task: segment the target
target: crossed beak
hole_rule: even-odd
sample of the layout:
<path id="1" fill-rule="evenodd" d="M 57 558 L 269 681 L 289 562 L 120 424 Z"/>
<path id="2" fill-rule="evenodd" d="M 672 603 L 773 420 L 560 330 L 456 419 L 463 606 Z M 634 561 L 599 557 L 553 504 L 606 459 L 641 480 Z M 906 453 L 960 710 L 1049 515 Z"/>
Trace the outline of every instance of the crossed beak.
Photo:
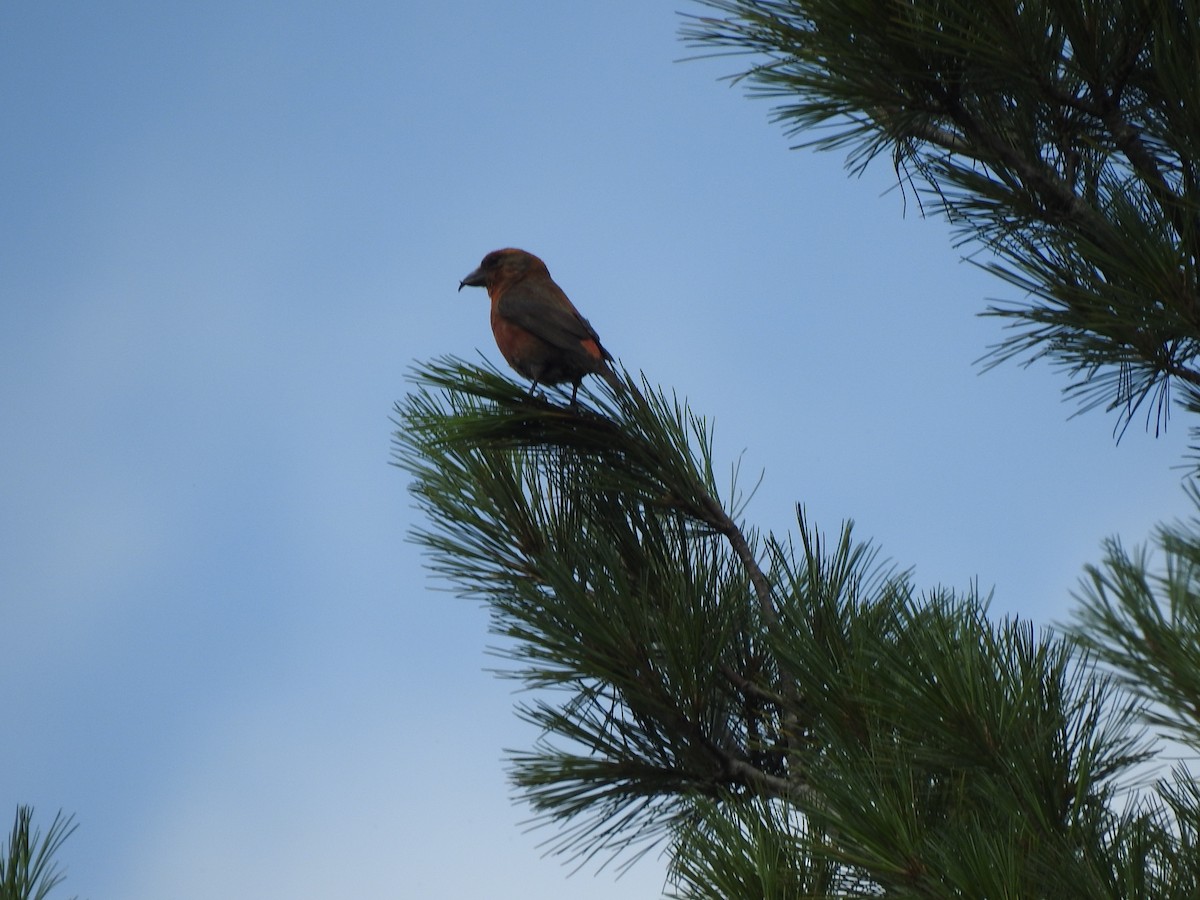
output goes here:
<path id="1" fill-rule="evenodd" d="M 477 268 L 462 279 L 458 288 L 459 292 L 465 286 L 486 286 L 486 280 L 481 268 Z"/>

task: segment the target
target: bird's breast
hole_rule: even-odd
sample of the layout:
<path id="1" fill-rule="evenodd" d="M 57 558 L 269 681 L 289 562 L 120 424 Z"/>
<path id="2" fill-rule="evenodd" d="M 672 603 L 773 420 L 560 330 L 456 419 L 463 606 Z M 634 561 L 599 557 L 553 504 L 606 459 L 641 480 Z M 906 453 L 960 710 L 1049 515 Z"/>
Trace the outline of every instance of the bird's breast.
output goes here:
<path id="1" fill-rule="evenodd" d="M 534 369 L 538 361 L 545 353 L 543 341 L 525 329 L 503 317 L 494 304 L 491 313 L 491 326 L 498 347 L 507 362 L 519 373 L 527 378 L 535 378 Z"/>

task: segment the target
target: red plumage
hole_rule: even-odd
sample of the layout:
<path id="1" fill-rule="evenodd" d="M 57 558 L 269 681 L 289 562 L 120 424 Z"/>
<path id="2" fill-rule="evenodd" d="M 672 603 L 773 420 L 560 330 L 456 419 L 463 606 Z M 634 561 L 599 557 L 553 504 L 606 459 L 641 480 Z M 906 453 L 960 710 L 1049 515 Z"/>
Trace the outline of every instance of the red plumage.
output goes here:
<path id="1" fill-rule="evenodd" d="M 572 383 L 572 404 L 583 376 L 597 373 L 617 389 L 623 385 L 609 365 L 612 357 L 601 343 L 597 333 L 553 280 L 541 259 L 523 250 L 508 248 L 487 253 L 480 265 L 460 282 L 459 290 L 465 286 L 485 286 L 491 301 L 491 325 L 499 349 L 506 360 L 519 374 L 532 380 L 533 386 Z"/>

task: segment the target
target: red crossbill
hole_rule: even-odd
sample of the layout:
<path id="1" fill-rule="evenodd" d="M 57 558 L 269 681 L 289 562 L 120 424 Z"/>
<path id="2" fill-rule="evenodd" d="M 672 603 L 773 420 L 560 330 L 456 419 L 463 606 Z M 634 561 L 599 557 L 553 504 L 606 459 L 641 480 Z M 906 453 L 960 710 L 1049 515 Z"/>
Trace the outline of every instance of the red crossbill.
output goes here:
<path id="1" fill-rule="evenodd" d="M 519 374 L 532 380 L 534 387 L 572 382 L 571 404 L 575 403 L 577 390 L 584 376 L 597 373 L 618 390 L 623 384 L 608 364 L 613 358 L 602 345 L 596 332 L 552 279 L 543 260 L 523 250 L 510 248 L 493 251 L 485 256 L 479 267 L 462 279 L 459 286 L 484 286 L 491 300 L 491 326 L 499 349 L 506 360 Z"/>

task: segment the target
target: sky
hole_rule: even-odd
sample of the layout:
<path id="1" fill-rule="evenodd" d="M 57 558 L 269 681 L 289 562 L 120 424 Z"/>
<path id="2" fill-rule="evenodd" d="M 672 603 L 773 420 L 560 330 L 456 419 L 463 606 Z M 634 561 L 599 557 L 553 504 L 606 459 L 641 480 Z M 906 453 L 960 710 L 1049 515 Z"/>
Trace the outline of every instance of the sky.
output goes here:
<path id="1" fill-rule="evenodd" d="M 750 525 L 794 534 L 796 503 L 828 534 L 846 518 L 921 587 L 981 585 L 995 612 L 1048 625 L 1068 617 L 1083 565 L 1099 560 L 1104 537 L 1143 542 L 1156 524 L 1190 512 L 1181 485 L 1188 423 L 1180 416 L 1160 439 L 1134 425 L 1118 444 L 1112 416 L 1063 403 L 1064 376 L 1044 365 L 983 370 L 977 361 L 1003 332 L 978 312 L 1015 291 L 963 259 L 944 223 L 905 203 L 887 159 L 851 178 L 840 155 L 793 149 L 763 102 L 722 81 L 748 60 L 692 60 L 677 31 L 691 3 L 426 0 L 177 4 L 41 2 L 0 4 L 0 691 L 0 831 L 18 804 L 32 804 L 44 829 L 60 808 L 80 825 L 59 853 L 68 878 L 56 894 L 104 900 L 373 897 L 659 898 L 666 862 L 652 853 L 622 877 L 550 858 L 506 780 L 504 749 L 528 747 L 537 736 L 513 716 L 514 684 L 494 678 L 486 612 L 430 576 L 408 535 L 419 522 L 404 473 L 389 465 L 392 408 L 414 363 L 445 354 L 496 360 L 483 291 L 455 291 L 488 250 L 515 245 L 538 254 L 623 365 L 682 395 L 715 425 L 717 463 L 764 481 L 745 514 Z"/>

